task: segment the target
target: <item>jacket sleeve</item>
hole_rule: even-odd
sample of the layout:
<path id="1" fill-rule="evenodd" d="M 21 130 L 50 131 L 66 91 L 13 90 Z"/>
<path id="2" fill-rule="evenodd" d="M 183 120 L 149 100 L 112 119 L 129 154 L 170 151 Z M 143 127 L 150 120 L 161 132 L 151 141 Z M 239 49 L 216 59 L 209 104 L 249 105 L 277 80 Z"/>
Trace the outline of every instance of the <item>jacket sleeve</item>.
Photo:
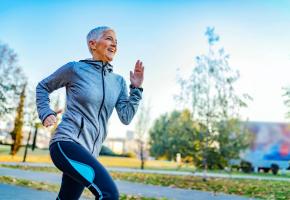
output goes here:
<path id="1" fill-rule="evenodd" d="M 49 103 L 50 103 L 49 94 L 56 90 L 69 84 L 71 81 L 72 76 L 73 72 L 73 62 L 70 62 L 61 67 L 52 74 L 46 78 L 39 82 L 36 88 L 36 103 L 38 114 L 39 117 L 42 123 L 43 123 L 46 117 L 50 115 L 56 115 L 56 113 L 52 110 L 51 109 Z"/>
<path id="2" fill-rule="evenodd" d="M 115 108 L 116 106 L 117 115 L 118 113 L 119 118 L 123 124 L 127 125 L 130 123 L 134 116 L 138 108 L 139 102 L 142 98 L 142 92 L 138 89 L 137 88 L 135 89 L 130 88 L 130 95 L 128 96 L 127 86 L 125 81 L 122 77 L 122 87 L 121 92 L 118 99 Z"/>

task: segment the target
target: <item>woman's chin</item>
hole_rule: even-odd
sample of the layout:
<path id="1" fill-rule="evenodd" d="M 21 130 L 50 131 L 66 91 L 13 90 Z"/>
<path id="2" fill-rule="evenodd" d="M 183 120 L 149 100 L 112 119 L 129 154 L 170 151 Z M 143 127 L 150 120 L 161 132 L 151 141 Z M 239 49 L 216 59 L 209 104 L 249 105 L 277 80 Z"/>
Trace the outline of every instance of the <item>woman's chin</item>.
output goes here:
<path id="1" fill-rule="evenodd" d="M 107 62 L 109 62 L 113 61 L 113 57 L 108 57 L 110 56 L 106 57 Z"/>

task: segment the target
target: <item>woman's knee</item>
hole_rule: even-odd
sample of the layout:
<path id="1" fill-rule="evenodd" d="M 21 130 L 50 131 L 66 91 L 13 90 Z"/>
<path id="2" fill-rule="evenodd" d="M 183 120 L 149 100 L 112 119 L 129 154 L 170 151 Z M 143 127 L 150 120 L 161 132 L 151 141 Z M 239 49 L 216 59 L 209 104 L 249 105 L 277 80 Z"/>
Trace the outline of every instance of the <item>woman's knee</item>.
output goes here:
<path id="1" fill-rule="evenodd" d="M 119 192 L 113 192 L 111 193 L 107 193 L 103 196 L 102 197 L 98 195 L 95 199 L 97 200 L 101 199 L 106 200 L 119 200 Z"/>
<path id="2" fill-rule="evenodd" d="M 94 184 L 93 187 L 89 187 L 89 190 L 95 195 L 96 199 L 111 200 L 118 200 L 119 198 L 119 192 L 116 187 L 104 188 L 101 189 L 96 187 Z"/>

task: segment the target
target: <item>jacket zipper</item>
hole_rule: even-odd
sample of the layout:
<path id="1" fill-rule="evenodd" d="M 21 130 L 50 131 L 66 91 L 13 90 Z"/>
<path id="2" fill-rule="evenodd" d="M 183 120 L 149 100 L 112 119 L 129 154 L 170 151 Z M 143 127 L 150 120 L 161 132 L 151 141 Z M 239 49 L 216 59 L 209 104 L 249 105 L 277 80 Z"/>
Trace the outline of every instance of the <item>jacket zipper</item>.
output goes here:
<path id="1" fill-rule="evenodd" d="M 81 126 L 77 137 L 78 139 L 83 129 L 84 124 L 84 120 L 82 116 L 81 121 Z"/>
<path id="2" fill-rule="evenodd" d="M 104 66 L 102 66 L 102 85 L 103 93 L 103 97 L 101 105 L 99 109 L 98 116 L 98 122 L 100 126 L 99 119 L 101 112 L 104 102 L 105 98 L 105 90 L 104 83 L 105 85 L 104 80 Z M 91 153 L 93 154 L 95 146 L 95 144 L 99 137 L 100 133 L 100 128 L 99 126 L 98 135 L 93 144 L 93 149 Z"/>

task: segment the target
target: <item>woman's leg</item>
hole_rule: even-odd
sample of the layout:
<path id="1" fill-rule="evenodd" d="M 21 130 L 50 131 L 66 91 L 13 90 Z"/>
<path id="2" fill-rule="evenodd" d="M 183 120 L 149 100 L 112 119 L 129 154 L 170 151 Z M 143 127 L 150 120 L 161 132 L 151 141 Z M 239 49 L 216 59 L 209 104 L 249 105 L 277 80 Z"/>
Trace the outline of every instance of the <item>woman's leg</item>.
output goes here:
<path id="1" fill-rule="evenodd" d="M 84 189 L 84 185 L 81 183 L 75 180 L 71 177 L 68 175 L 63 173 L 61 187 L 58 195 L 58 199 L 65 199 L 78 200 L 80 197 Z"/>
<path id="2" fill-rule="evenodd" d="M 62 141 L 53 143 L 50 147 L 50 151 L 51 157 L 56 167 L 60 169 L 66 175 L 72 178 L 77 182 L 81 183 L 82 185 L 86 187 L 95 195 L 96 199 L 118 200 L 119 194 L 116 186 L 113 180 L 107 171 L 87 150 L 77 143 L 73 142 Z M 59 193 L 59 198 L 62 200 L 67 200 L 65 196 L 60 195 L 65 195 L 66 191 L 70 184 L 63 184 L 61 185 L 66 185 L 64 189 L 60 188 L 65 192 Z M 75 196 L 75 198 L 79 198 L 79 193 L 69 188 L 68 192 Z M 74 184 L 73 181 L 71 184 Z M 72 198 L 68 199 L 71 200 Z"/>

